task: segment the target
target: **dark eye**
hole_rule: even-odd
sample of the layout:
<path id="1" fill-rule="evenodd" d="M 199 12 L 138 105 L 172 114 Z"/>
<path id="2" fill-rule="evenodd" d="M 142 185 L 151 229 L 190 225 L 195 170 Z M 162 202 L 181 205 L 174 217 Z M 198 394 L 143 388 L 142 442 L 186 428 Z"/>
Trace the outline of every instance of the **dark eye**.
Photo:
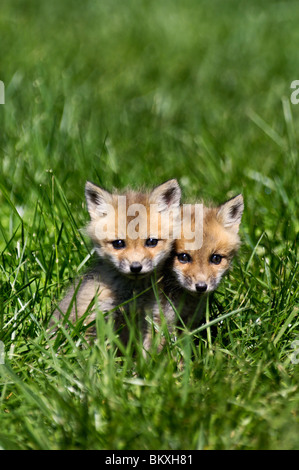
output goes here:
<path id="1" fill-rule="evenodd" d="M 217 254 L 213 254 L 210 259 L 210 262 L 216 265 L 219 265 L 221 262 L 223 257 L 221 255 Z"/>
<path id="2" fill-rule="evenodd" d="M 191 262 L 191 258 L 192 259 L 190 255 L 186 253 L 181 253 L 177 255 L 179 261 L 184 264 L 184 263 L 188 263 Z"/>
<path id="3" fill-rule="evenodd" d="M 123 240 L 116 240 L 112 242 L 112 246 L 116 249 L 121 249 L 125 247 L 125 241 Z"/>
<path id="4" fill-rule="evenodd" d="M 153 247 L 157 246 L 158 242 L 158 239 L 154 238 L 148 238 L 145 243 L 146 246 L 149 247 Z"/>

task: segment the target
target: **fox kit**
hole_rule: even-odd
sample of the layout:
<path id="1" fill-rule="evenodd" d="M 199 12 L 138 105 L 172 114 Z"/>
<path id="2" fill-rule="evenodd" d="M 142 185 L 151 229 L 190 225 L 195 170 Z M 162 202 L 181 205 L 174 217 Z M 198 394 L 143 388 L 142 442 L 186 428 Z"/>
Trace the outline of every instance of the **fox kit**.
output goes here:
<path id="1" fill-rule="evenodd" d="M 90 222 L 87 227 L 87 232 L 94 244 L 98 258 L 95 266 L 71 287 L 54 314 L 55 318 L 60 318 L 62 314 L 69 313 L 69 321 L 73 323 L 83 316 L 95 298 L 99 310 L 105 313 L 113 310 L 114 321 L 117 328 L 123 323 L 123 315 L 116 307 L 126 302 L 125 310 L 127 314 L 130 300 L 137 295 L 138 311 L 142 311 L 141 305 L 145 304 L 152 295 L 151 288 L 151 275 L 155 270 L 158 275 L 165 260 L 169 255 L 173 247 L 172 231 L 175 224 L 175 216 L 179 213 L 181 190 L 176 180 L 172 179 L 156 187 L 150 192 L 138 192 L 130 190 L 122 194 L 111 193 L 90 182 L 86 182 L 85 193 Z M 91 322 L 96 318 L 96 309 L 92 308 L 85 321 L 85 325 Z M 96 327 L 90 327 L 87 332 L 87 336 L 96 336 Z M 169 222 L 168 226 L 162 223 L 166 218 Z M 121 338 L 126 342 L 126 337 L 124 333 Z M 148 293 L 141 294 L 147 289 Z"/>
<path id="2" fill-rule="evenodd" d="M 176 309 L 184 323 L 195 326 L 201 319 L 205 310 L 207 295 L 216 289 L 224 275 L 229 269 L 231 262 L 239 247 L 240 243 L 238 232 L 244 207 L 242 195 L 239 195 L 216 208 L 203 207 L 202 227 L 202 245 L 197 249 L 189 249 L 190 241 L 185 238 L 183 229 L 181 233 L 181 238 L 175 241 L 173 253 L 170 263 L 164 268 L 164 278 L 161 286 L 163 293 L 160 297 L 160 305 L 156 304 L 153 311 L 154 322 L 161 324 L 160 312 L 161 308 L 170 332 L 176 322 L 176 315 L 172 306 Z M 201 229 L 195 226 L 195 206 L 191 206 L 191 224 L 194 232 Z M 145 343 L 145 349 L 149 349 L 151 342 L 151 335 L 148 333 Z"/>

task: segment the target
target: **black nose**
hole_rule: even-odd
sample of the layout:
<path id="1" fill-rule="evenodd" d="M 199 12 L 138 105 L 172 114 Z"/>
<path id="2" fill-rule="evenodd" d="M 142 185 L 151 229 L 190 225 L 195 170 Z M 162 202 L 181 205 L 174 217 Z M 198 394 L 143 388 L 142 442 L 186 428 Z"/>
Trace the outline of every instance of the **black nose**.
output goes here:
<path id="1" fill-rule="evenodd" d="M 203 282 L 199 282 L 201 283 L 197 283 L 195 286 L 197 291 L 200 292 L 205 292 L 207 289 L 207 284 Z"/>
<path id="2" fill-rule="evenodd" d="M 130 271 L 133 273 L 138 273 L 142 270 L 142 266 L 141 263 L 137 262 L 132 262 L 132 264 L 130 266 Z"/>

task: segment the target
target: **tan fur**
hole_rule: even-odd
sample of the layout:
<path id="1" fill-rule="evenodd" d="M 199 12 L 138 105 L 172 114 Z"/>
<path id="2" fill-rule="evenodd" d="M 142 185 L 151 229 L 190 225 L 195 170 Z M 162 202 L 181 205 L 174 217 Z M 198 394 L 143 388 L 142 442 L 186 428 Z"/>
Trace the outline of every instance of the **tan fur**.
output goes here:
<path id="1" fill-rule="evenodd" d="M 185 324 L 195 327 L 200 321 L 205 310 L 207 294 L 214 291 L 229 268 L 232 260 L 238 249 L 240 244 L 238 232 L 243 210 L 243 197 L 239 195 L 217 208 L 203 207 L 203 235 L 202 246 L 196 250 L 190 250 L 186 248 L 191 241 L 183 237 L 175 241 L 173 255 L 169 260 L 164 269 L 162 282 L 160 288 L 160 306 L 157 301 L 153 310 L 154 322 L 161 324 L 161 309 L 171 332 L 176 322 L 176 315 L 171 304 L 173 304 Z M 211 263 L 211 256 L 215 254 L 222 256 L 220 264 Z M 191 261 L 184 263 L 180 262 L 179 257 L 183 253 L 189 255 Z M 151 335 L 149 331 L 145 341 L 145 348 L 149 348 L 151 344 Z M 192 229 L 196 231 L 193 205 L 192 210 Z M 196 286 L 206 287 L 205 292 L 198 292 Z M 166 295 L 171 301 L 167 301 Z"/>
<path id="2" fill-rule="evenodd" d="M 161 221 L 170 214 L 171 228 L 175 223 L 175 216 L 169 213 L 174 209 L 179 209 L 180 199 L 180 189 L 176 180 L 171 180 L 147 192 L 136 192 L 130 190 L 121 194 L 112 194 L 92 183 L 87 182 L 85 189 L 88 210 L 91 219 L 86 230 L 94 244 L 98 259 L 96 265 L 71 287 L 57 309 L 54 313 L 55 320 L 64 319 L 69 312 L 68 322 L 74 323 L 83 316 L 91 305 L 90 311 L 84 320 L 86 326 L 95 319 L 98 311 L 112 314 L 117 329 L 124 323 L 123 311 L 129 316 L 134 302 L 134 308 L 139 314 L 144 325 L 144 309 L 153 303 L 153 293 L 151 287 L 151 276 L 154 271 L 159 275 L 164 261 L 170 253 L 173 247 L 173 239 L 165 231 Z M 128 235 L 128 228 L 137 221 L 135 227 L 138 237 Z M 157 246 L 146 246 L 146 241 L 151 238 L 158 239 Z M 125 246 L 117 250 L 112 244 L 118 240 L 124 242 Z M 97 329 L 93 326 L 87 330 L 87 336 L 95 336 Z M 142 212 L 135 214 L 135 204 L 141 205 Z M 132 272 L 132 265 L 139 266 L 140 272 Z M 126 342 L 126 334 L 122 334 L 122 339 Z M 157 220 L 156 224 L 151 223 L 153 219 Z M 122 199 L 122 206 L 119 200 L 120 195 Z M 124 303 L 123 308 L 116 308 Z"/>

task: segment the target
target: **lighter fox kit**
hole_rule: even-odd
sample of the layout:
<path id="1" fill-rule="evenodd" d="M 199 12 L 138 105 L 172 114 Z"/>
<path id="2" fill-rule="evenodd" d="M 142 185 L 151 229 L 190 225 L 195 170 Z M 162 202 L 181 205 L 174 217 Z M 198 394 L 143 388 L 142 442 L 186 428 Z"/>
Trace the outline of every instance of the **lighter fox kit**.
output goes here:
<path id="1" fill-rule="evenodd" d="M 176 179 L 172 179 L 158 186 L 149 192 L 138 192 L 129 190 L 121 195 L 116 193 L 111 193 L 90 182 L 86 182 L 85 191 L 87 206 L 90 217 L 90 222 L 87 227 L 87 232 L 94 244 L 98 258 L 94 268 L 89 271 L 71 287 L 55 312 L 54 318 L 59 319 L 67 313 L 68 321 L 73 323 L 84 315 L 94 300 L 97 307 L 93 307 L 84 322 L 88 324 L 95 319 L 97 309 L 105 313 L 113 310 L 116 329 L 125 322 L 121 312 L 117 307 L 135 297 L 139 295 L 136 300 L 137 304 L 136 311 L 142 312 L 145 305 L 152 300 L 151 283 L 151 275 L 155 271 L 159 275 L 165 260 L 169 255 L 173 247 L 173 238 L 171 234 L 175 224 L 176 214 L 179 214 L 181 191 Z M 93 326 L 86 331 L 88 336 L 95 336 L 97 327 Z M 129 314 L 130 301 L 125 306 L 126 313 Z M 162 224 L 166 218 L 170 224 Z M 124 333 L 121 340 L 127 341 Z M 146 289 L 148 294 L 142 294 Z"/>
<path id="2" fill-rule="evenodd" d="M 208 294 L 214 291 L 229 268 L 232 260 L 240 245 L 240 241 L 238 233 L 244 206 L 242 195 L 239 195 L 216 208 L 203 207 L 202 226 L 202 244 L 199 249 L 189 250 L 190 240 L 186 240 L 183 232 L 181 238 L 175 241 L 173 255 L 163 272 L 163 280 L 159 289 L 164 293 L 160 297 L 160 303 L 156 302 L 153 312 L 154 323 L 161 324 L 161 309 L 164 315 L 169 331 L 172 331 L 176 321 L 176 314 L 173 308 L 178 312 L 184 324 L 195 327 L 201 319 L 205 311 Z M 195 206 L 192 206 L 191 219 L 193 230 L 197 230 L 195 223 Z M 151 344 L 151 334 L 149 332 L 144 345 L 147 350 Z"/>

